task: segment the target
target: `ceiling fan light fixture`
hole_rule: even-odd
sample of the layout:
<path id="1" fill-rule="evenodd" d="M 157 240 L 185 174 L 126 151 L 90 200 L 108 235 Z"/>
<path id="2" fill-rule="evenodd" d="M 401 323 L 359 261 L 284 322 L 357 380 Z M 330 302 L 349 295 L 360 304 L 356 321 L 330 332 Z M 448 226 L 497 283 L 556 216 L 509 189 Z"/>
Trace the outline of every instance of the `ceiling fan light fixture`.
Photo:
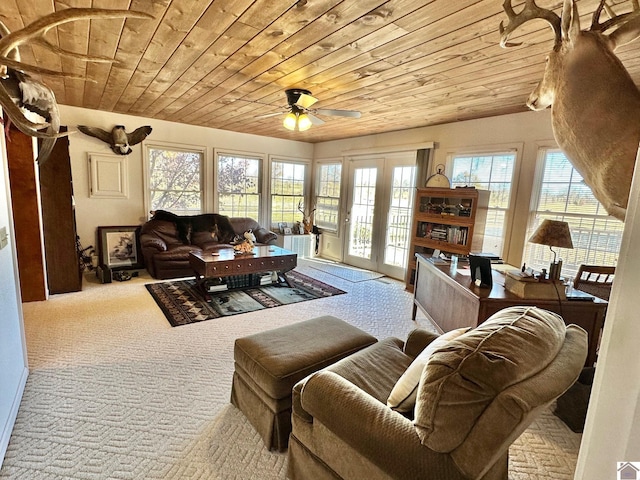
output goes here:
<path id="1" fill-rule="evenodd" d="M 298 131 L 302 132 L 308 130 L 314 125 L 319 126 L 326 122 L 320 118 L 315 114 L 344 117 L 360 118 L 361 114 L 359 111 L 330 109 L 309 109 L 319 100 L 312 96 L 310 91 L 296 88 L 285 90 L 288 106 L 288 111 L 283 120 L 283 126 L 290 131 Z M 277 113 L 273 114 L 259 115 L 258 118 L 264 118 L 285 113 L 285 112 Z"/>
<path id="2" fill-rule="evenodd" d="M 298 130 L 301 131 L 305 131 L 309 129 L 312 125 L 312 122 L 308 115 L 304 113 L 303 113 L 298 116 Z"/>
<path id="3" fill-rule="evenodd" d="M 289 112 L 285 117 L 283 121 L 283 126 L 289 130 L 294 131 L 298 122 L 297 116 L 294 112 Z"/>

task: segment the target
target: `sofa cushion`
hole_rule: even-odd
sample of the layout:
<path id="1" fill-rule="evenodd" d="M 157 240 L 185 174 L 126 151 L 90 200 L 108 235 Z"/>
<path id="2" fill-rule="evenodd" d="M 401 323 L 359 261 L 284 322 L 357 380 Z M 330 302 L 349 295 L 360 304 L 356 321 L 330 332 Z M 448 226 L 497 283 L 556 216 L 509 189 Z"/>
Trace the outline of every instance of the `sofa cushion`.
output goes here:
<path id="1" fill-rule="evenodd" d="M 454 339 L 470 330 L 470 327 L 466 327 L 447 332 L 437 338 L 428 345 L 415 359 L 402 375 L 393 388 L 386 404 L 393 409 L 400 412 L 406 412 L 413 411 L 416 401 L 417 391 L 422 372 L 430 356 L 438 349 L 446 345 L 450 340 Z"/>
<path id="2" fill-rule="evenodd" d="M 174 223 L 164 220 L 150 220 L 141 227 L 141 236 L 152 234 L 166 243 L 166 245 L 170 245 L 183 244 L 183 241 L 179 239 L 177 229 Z"/>
<path id="3" fill-rule="evenodd" d="M 478 418 L 502 390 L 531 377 L 548 366 L 559 352 L 564 341 L 566 328 L 561 316 L 535 307 L 516 306 L 502 310 L 474 329 L 456 338 L 432 354 L 421 375 L 416 404 L 414 425 L 423 444 L 438 452 L 451 452 L 463 442 Z"/>
<path id="4" fill-rule="evenodd" d="M 341 376 L 382 403 L 386 402 L 393 387 L 402 374 L 408 367 L 413 359 L 403 352 L 403 342 L 399 339 L 392 337 L 388 337 L 328 367 L 327 369 Z"/>
<path id="5" fill-rule="evenodd" d="M 186 245 L 181 244 L 170 246 L 167 251 L 162 252 L 158 252 L 154 257 L 154 262 L 165 262 L 170 261 L 183 260 L 186 256 L 188 259 L 188 254 L 191 252 L 200 252 L 201 250 L 198 246 L 194 245 Z"/>
<path id="6" fill-rule="evenodd" d="M 230 223 L 233 230 L 236 235 L 241 235 L 245 232 L 249 230 L 256 230 L 260 228 L 260 226 L 257 221 L 252 218 L 246 217 L 230 217 Z"/>
<path id="7" fill-rule="evenodd" d="M 215 232 L 205 231 L 201 231 L 195 232 L 195 231 L 191 233 L 190 239 L 191 243 L 202 247 L 209 242 L 217 242 L 217 235 Z"/>

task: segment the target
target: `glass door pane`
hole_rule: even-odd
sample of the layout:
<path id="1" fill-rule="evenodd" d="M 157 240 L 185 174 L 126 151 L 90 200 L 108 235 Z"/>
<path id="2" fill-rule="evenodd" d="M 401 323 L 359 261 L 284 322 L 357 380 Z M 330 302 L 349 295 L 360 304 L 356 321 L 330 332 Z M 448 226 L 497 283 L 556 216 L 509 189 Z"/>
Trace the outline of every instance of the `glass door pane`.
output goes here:
<path id="1" fill-rule="evenodd" d="M 387 220 L 385 248 L 383 257 L 385 265 L 404 269 L 407 265 L 410 240 L 415 179 L 416 166 L 397 166 L 393 167 L 389 200 L 390 204 Z"/>
<path id="2" fill-rule="evenodd" d="M 370 260 L 372 255 L 372 249 L 375 203 L 377 172 L 377 168 L 356 168 L 354 171 L 352 206 L 351 206 L 349 239 L 348 250 L 348 255 L 364 259 Z"/>

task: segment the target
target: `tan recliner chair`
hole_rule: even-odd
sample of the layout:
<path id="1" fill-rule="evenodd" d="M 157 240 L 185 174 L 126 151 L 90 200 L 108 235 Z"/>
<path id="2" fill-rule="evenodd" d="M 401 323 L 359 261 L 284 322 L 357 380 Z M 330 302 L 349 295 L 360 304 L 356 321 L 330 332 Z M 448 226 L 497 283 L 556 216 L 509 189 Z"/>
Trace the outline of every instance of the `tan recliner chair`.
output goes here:
<path id="1" fill-rule="evenodd" d="M 422 330 L 414 330 L 405 343 L 395 338 L 383 340 L 352 355 L 296 384 L 293 393 L 293 428 L 289 445 L 289 478 L 294 480 L 309 479 L 429 479 L 433 480 L 482 479 L 508 479 L 508 450 L 510 445 L 528 426 L 536 416 L 574 383 L 584 365 L 587 353 L 587 336 L 585 331 L 574 325 L 566 326 L 557 314 L 533 307 L 512 307 L 499 312 L 478 327 L 450 341 L 433 352 L 421 372 L 414 411 L 402 414 L 386 406 L 387 399 L 395 384 L 420 351 L 438 336 Z"/>

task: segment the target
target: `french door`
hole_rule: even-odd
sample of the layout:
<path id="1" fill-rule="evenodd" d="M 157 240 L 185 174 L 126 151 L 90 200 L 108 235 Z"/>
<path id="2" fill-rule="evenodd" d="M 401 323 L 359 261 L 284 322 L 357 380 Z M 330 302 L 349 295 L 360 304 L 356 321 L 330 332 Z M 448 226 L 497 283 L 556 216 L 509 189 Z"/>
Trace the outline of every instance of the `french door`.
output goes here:
<path id="1" fill-rule="evenodd" d="M 406 153 L 377 157 L 359 157 L 351 160 L 348 164 L 348 180 L 349 184 L 347 206 L 344 263 L 358 267 L 376 271 L 395 278 L 403 279 L 408 258 L 416 169 L 416 161 L 415 154 Z"/>

